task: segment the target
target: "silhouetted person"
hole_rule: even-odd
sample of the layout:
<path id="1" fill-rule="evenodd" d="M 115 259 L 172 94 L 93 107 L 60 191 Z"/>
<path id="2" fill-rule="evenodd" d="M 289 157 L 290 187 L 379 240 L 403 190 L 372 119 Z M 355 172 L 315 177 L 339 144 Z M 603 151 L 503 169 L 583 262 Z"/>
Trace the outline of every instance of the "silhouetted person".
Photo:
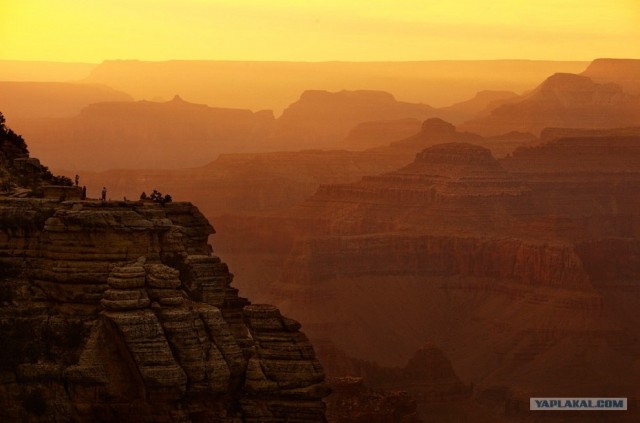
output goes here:
<path id="1" fill-rule="evenodd" d="M 86 198 L 86 186 L 83 186 L 81 196 L 81 200 L 85 200 Z"/>
<path id="2" fill-rule="evenodd" d="M 106 201 L 106 197 L 107 191 L 106 187 L 103 187 L 101 194 L 101 199 L 103 203 Z"/>
<path id="3" fill-rule="evenodd" d="M 78 187 L 79 183 L 79 176 L 77 173 L 75 176 L 75 186 Z"/>

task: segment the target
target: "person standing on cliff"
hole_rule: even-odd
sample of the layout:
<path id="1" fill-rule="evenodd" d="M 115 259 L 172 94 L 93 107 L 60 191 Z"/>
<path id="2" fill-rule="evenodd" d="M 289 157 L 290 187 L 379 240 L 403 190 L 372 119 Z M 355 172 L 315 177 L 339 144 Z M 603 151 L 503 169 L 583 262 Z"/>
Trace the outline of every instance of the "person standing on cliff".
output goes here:
<path id="1" fill-rule="evenodd" d="M 77 173 L 75 176 L 75 186 L 78 187 L 79 185 L 79 176 Z"/>
<path id="2" fill-rule="evenodd" d="M 101 199 L 103 203 L 106 201 L 106 197 L 107 191 L 106 187 L 103 187 L 101 194 Z"/>
<path id="3" fill-rule="evenodd" d="M 86 186 L 83 186 L 82 190 L 81 199 L 81 200 L 85 200 L 86 198 Z"/>

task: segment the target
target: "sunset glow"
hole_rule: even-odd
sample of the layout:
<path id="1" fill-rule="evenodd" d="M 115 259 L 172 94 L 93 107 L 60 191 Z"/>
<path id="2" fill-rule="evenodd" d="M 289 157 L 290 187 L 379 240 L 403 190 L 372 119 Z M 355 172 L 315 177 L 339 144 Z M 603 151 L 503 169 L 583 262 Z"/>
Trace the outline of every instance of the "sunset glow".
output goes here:
<path id="1" fill-rule="evenodd" d="M 99 62 L 105 59 L 167 60 L 172 59 L 262 60 L 312 61 L 337 60 L 362 61 L 383 60 L 484 59 L 511 58 L 570 60 L 588 60 L 598 57 L 638 57 L 640 48 L 640 7 L 636 0 L 543 0 L 527 3 L 517 0 L 473 1 L 373 0 L 366 3 L 354 0 L 294 1 L 222 0 L 95 0 L 88 2 L 73 0 L 32 0 L 10 1 L 0 1 L 0 40 L 2 47 L 0 59 Z"/>

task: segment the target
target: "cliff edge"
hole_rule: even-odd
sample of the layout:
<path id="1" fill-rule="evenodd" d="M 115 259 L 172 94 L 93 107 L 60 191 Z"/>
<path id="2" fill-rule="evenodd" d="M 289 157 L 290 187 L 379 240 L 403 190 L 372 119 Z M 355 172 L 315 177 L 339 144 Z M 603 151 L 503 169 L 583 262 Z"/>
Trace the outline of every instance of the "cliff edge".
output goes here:
<path id="1" fill-rule="evenodd" d="M 0 195 L 0 343 L 0 421 L 258 422 L 269 421 L 325 422 L 323 397 L 330 392 L 324 384 L 324 374 L 311 345 L 296 321 L 286 318 L 272 305 L 252 305 L 231 286 L 233 276 L 206 242 L 214 228 L 191 203 L 117 202 L 52 198 L 16 198 L 17 190 L 32 196 L 36 189 L 20 187 L 16 181 L 25 174 L 17 169 L 15 159 L 29 159 L 25 148 L 5 149 L 3 144 L 2 174 L 12 176 L 8 189 Z M 41 184 L 48 182 L 45 171 Z"/>

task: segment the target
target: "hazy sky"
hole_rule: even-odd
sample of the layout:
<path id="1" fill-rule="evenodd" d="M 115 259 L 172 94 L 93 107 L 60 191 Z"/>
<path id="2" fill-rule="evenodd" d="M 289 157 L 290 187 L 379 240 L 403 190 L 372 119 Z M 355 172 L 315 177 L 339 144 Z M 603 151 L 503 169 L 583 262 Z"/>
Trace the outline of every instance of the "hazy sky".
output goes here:
<path id="1" fill-rule="evenodd" d="M 271 60 L 323 61 L 328 60 L 406 60 L 518 58 L 588 60 L 598 57 L 640 57 L 640 0 L 258 0 L 0 0 L 0 59 L 12 59 L 99 62 L 105 59 L 165 60 L 170 59 Z"/>

